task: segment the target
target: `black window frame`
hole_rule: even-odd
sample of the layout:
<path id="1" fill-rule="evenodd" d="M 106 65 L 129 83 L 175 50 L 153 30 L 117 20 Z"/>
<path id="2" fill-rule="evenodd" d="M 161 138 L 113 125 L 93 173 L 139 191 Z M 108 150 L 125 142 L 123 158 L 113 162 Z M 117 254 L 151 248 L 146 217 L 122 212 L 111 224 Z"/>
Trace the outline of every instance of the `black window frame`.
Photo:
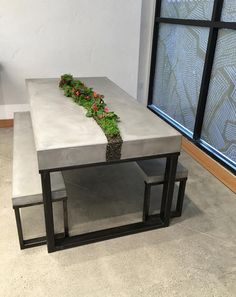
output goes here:
<path id="1" fill-rule="evenodd" d="M 156 0 L 155 18 L 152 48 L 151 62 L 149 86 L 148 101 L 147 107 L 156 114 L 175 128 L 188 139 L 198 147 L 234 174 L 236 174 L 235 164 L 225 156 L 201 139 L 201 135 L 209 88 L 212 70 L 215 56 L 215 52 L 218 38 L 218 33 L 220 29 L 229 29 L 236 30 L 236 22 L 227 22 L 221 21 L 221 17 L 224 3 L 224 0 L 214 0 L 213 9 L 211 20 L 197 20 L 193 19 L 171 18 L 161 17 L 161 4 L 163 0 Z M 180 124 L 164 113 L 156 106 L 152 104 L 153 98 L 153 92 L 155 75 L 158 40 L 159 28 L 159 24 L 173 24 L 209 28 L 209 34 L 206 55 L 204 65 L 202 78 L 199 97 L 196 115 L 194 130 L 192 134 Z"/>

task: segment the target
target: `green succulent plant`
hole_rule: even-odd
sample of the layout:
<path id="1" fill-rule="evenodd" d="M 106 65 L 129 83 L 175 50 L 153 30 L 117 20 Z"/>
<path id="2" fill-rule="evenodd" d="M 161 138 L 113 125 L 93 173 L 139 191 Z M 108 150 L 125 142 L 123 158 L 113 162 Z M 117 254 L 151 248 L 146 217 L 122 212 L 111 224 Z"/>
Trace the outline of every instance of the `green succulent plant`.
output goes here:
<path id="1" fill-rule="evenodd" d="M 63 89 L 65 97 L 71 97 L 76 104 L 83 106 L 86 110 L 86 117 L 93 117 L 104 132 L 107 137 L 110 138 L 120 137 L 120 133 L 118 125 L 119 117 L 113 112 L 108 110 L 107 106 L 103 99 L 105 96 L 98 94 L 91 88 L 86 87 L 80 80 L 74 79 L 72 75 L 68 74 L 62 75 L 59 84 L 59 88 Z"/>

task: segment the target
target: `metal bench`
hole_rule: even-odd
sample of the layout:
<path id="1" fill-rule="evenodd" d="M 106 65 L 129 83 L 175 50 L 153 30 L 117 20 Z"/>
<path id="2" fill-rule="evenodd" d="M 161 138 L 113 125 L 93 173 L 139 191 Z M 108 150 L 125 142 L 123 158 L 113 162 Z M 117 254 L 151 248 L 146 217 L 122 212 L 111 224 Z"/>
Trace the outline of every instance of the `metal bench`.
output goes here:
<path id="1" fill-rule="evenodd" d="M 30 112 L 20 112 L 14 114 L 14 126 L 13 149 L 13 168 L 12 191 L 12 202 L 15 213 L 19 241 L 21 249 L 41 245 L 46 243 L 46 237 L 39 237 L 26 240 L 24 239 L 20 213 L 20 208 L 28 207 L 43 204 L 41 180 L 38 168 L 37 154 L 35 148 Z M 64 181 L 61 172 L 55 172 L 51 174 L 52 194 L 52 198 L 53 202 L 62 201 L 63 203 L 64 227 L 64 233 L 59 235 L 68 236 L 68 225 L 67 202 L 67 196 Z"/>
<path id="2" fill-rule="evenodd" d="M 165 184 L 165 176 L 166 158 L 160 159 L 144 160 L 136 162 L 144 178 L 145 185 L 144 200 L 143 221 L 147 221 L 149 216 L 150 200 L 151 191 L 151 187 L 155 185 Z M 175 182 L 179 182 L 179 187 L 176 208 L 174 211 L 171 211 L 171 217 L 178 217 L 182 215 L 183 202 L 185 193 L 185 189 L 188 176 L 188 171 L 185 167 L 178 163 Z M 163 188 L 162 198 L 162 202 L 165 198 L 165 192 Z"/>

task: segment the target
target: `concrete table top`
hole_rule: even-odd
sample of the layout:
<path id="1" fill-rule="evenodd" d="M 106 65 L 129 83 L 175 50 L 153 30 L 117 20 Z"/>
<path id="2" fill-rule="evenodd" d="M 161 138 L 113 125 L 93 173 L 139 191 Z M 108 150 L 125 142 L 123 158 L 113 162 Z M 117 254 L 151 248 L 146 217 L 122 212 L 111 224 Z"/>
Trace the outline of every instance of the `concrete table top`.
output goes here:
<path id="1" fill-rule="evenodd" d="M 85 115 L 86 112 L 84 108 L 74 103 L 71 98 L 66 98 L 58 87 L 59 79 L 28 79 L 26 82 L 28 91 L 31 109 L 31 113 L 35 142 L 40 170 L 95 163 L 106 162 L 106 153 L 107 139 L 103 132 L 93 118 L 87 118 Z M 121 160 L 132 158 L 145 157 L 164 154 L 180 152 L 181 144 L 181 136 L 178 132 L 139 103 L 132 97 L 107 78 L 103 77 L 91 77 L 87 78 L 78 78 L 89 87 L 93 87 L 96 92 L 105 96 L 104 100 L 110 110 L 115 112 L 120 118 L 119 127 L 123 141 L 121 153 Z"/>

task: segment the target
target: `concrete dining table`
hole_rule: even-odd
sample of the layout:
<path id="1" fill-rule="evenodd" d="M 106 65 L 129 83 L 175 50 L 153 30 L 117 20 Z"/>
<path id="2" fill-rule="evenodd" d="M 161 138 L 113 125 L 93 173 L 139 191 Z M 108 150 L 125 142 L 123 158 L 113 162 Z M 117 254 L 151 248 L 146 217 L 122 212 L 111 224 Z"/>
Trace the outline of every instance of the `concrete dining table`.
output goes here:
<path id="1" fill-rule="evenodd" d="M 65 96 L 58 86 L 59 79 L 27 79 L 26 84 L 29 98 L 35 146 L 37 151 L 39 172 L 41 176 L 44 206 L 46 233 L 48 252 L 53 252 L 59 250 L 108 239 L 169 226 L 171 207 L 173 196 L 176 169 L 181 147 L 181 134 L 171 127 L 106 77 L 78 78 L 86 85 L 93 88 L 96 92 L 105 96 L 105 101 L 109 109 L 115 112 L 120 117 L 119 127 L 123 141 L 119 160 L 107 160 L 106 154 L 108 141 L 102 130 L 93 118 L 86 117 L 86 112 L 84 108 L 74 103 L 72 99 Z M 166 194 L 161 204 L 160 214 L 150 216 L 148 220 L 130 224 L 62 238 L 55 238 L 54 223 L 52 206 L 50 173 L 57 171 L 69 170 L 92 166 L 107 165 L 153 158 L 166 158 L 165 181 L 164 190 Z"/>

